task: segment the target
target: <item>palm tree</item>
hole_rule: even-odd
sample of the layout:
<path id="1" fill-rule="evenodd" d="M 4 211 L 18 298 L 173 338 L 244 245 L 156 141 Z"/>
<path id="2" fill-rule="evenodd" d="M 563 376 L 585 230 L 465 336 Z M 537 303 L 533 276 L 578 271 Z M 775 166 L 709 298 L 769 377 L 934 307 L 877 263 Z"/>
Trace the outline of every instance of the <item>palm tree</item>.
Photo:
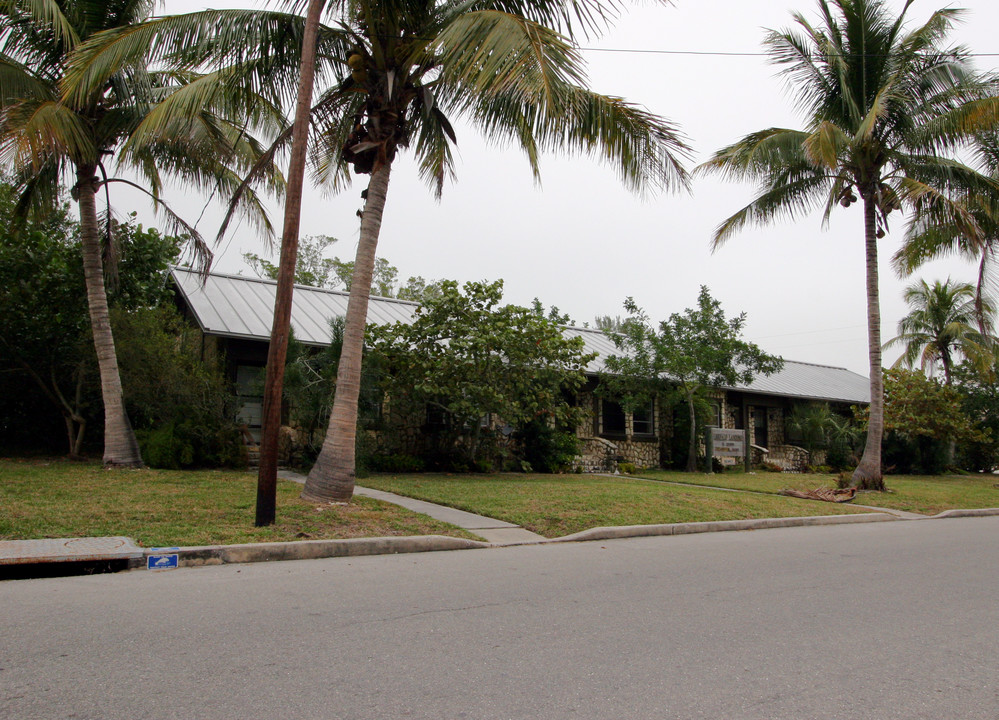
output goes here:
<path id="1" fill-rule="evenodd" d="M 978 321 L 988 318 L 985 308 L 990 304 L 988 298 L 996 294 L 996 257 L 999 252 L 999 129 L 976 135 L 971 149 L 975 164 L 984 177 L 984 181 L 976 177 L 972 184 L 954 189 L 960 212 L 953 212 L 953 203 L 926 202 L 917 207 L 917 212 L 907 228 L 905 242 L 893 259 L 894 268 L 901 276 L 909 276 L 922 264 L 949 254 L 956 254 L 979 265 L 975 300 Z M 980 323 L 979 331 L 988 332 Z"/>
<path id="2" fill-rule="evenodd" d="M 257 505 L 255 523 L 257 527 L 271 525 L 275 521 L 278 449 L 284 376 L 290 333 L 290 324 L 297 257 L 310 117 L 316 66 L 316 52 L 323 0 L 309 0 L 304 29 L 296 103 L 296 112 L 292 130 L 289 180 L 285 201 L 285 210 L 273 321 L 266 368 L 263 404 L 263 430 L 258 473 Z"/>
<path id="3" fill-rule="evenodd" d="M 75 49 L 95 33 L 114 27 L 129 27 L 149 16 L 153 3 L 146 0 L 2 0 L 0 8 L 0 155 L 16 172 L 21 182 L 22 206 L 45 210 L 56 197 L 60 180 L 68 176 L 73 180 L 71 195 L 78 205 L 88 305 L 101 382 L 105 416 L 104 465 L 139 466 L 143 462 L 125 409 L 112 331 L 109 321 L 102 257 L 102 231 L 111 228 L 109 206 L 104 223 L 99 217 L 97 195 L 101 190 L 107 199 L 111 183 L 124 183 L 147 193 L 168 216 L 174 228 L 192 235 L 195 253 L 206 268 L 211 253 L 196 231 L 170 212 L 159 196 L 162 185 L 160 166 L 195 184 L 225 189 L 237 187 L 240 174 L 254 163 L 262 150 L 242 128 L 204 113 L 198 122 L 172 126 L 171 131 L 129 144 L 136 128 L 170 87 L 185 85 L 195 77 L 148 72 L 145 66 L 129 65 L 86 92 L 63 98 L 67 64 Z M 149 188 L 126 179 L 108 176 L 107 159 L 116 155 L 143 176 Z M 246 198 L 246 205 L 260 207 L 252 192 Z M 113 240 L 105 235 L 106 246 Z"/>
<path id="4" fill-rule="evenodd" d="M 942 366 L 946 386 L 951 384 L 955 357 L 959 354 L 972 361 L 976 367 L 986 371 L 994 365 L 994 357 L 989 337 L 990 333 L 983 335 L 979 327 L 991 332 L 993 308 L 986 300 L 984 307 L 978 308 L 976 287 L 970 283 L 952 283 L 949 278 L 946 282 L 935 281 L 932 286 L 922 280 L 908 287 L 903 296 L 911 311 L 898 322 L 898 335 L 887 342 L 884 347 L 903 346 L 903 353 L 895 364 L 913 368 L 918 361 L 922 370 L 932 377 L 937 361 Z"/>
<path id="5" fill-rule="evenodd" d="M 328 4 L 327 13 L 333 21 L 319 27 L 316 77 L 326 81 L 313 108 L 313 169 L 316 180 L 338 188 L 354 173 L 369 175 L 348 306 L 343 347 L 329 432 L 302 496 L 319 501 L 350 498 L 353 490 L 355 433 L 364 331 L 376 249 L 391 170 L 399 150 L 414 149 L 422 176 L 440 196 L 445 181 L 454 177 L 452 147 L 457 138 L 450 117 L 460 115 L 492 139 L 520 144 L 537 176 L 539 156 L 544 150 L 581 151 L 594 154 L 614 165 L 624 181 L 634 189 L 687 187 L 687 175 L 681 163 L 689 149 L 671 124 L 618 98 L 597 94 L 586 88 L 581 56 L 572 38 L 581 32 L 596 33 L 614 8 L 602 0 L 486 0 L 472 4 L 440 0 L 357 0 Z M 241 83 L 256 90 L 282 86 L 274 69 L 283 61 L 286 82 L 297 72 L 303 23 L 278 19 L 278 13 L 259 13 L 256 20 L 232 11 L 192 14 L 185 26 L 165 20 L 150 21 L 144 31 L 107 34 L 81 53 L 80 74 L 101 77 L 122 63 L 143 58 L 162 60 L 186 50 L 189 64 L 228 63 L 218 74 L 230 92 Z M 289 29 L 282 47 L 275 29 L 280 22 Z M 194 104 L 174 103 L 174 111 L 181 115 Z M 261 80 L 261 67 L 273 73 L 270 81 Z M 273 147 L 287 141 L 287 133 Z"/>
<path id="6" fill-rule="evenodd" d="M 814 26 L 801 14 L 794 15 L 798 30 L 770 31 L 764 42 L 771 60 L 780 66 L 809 121 L 804 130 L 772 128 L 751 134 L 717 153 L 701 168 L 760 183 L 760 192 L 752 202 L 726 220 L 715 233 L 715 248 L 748 223 L 766 224 L 781 216 L 802 214 L 823 205 L 825 220 L 837 204 L 847 207 L 859 200 L 862 204 L 866 266 L 871 404 L 865 452 L 851 479 L 854 485 L 866 489 L 883 489 L 880 448 L 884 425 L 877 242 L 887 231 L 890 214 L 906 205 L 944 207 L 970 232 L 978 231 L 946 193 L 952 186 L 973 184 L 978 176 L 970 168 L 938 154 L 960 145 L 970 133 L 997 122 L 996 102 L 989 81 L 972 70 L 966 52 L 941 45 L 961 11 L 945 9 L 934 12 L 926 23 L 910 31 L 904 26 L 910 0 L 894 18 L 881 0 L 818 0 L 822 26 Z"/>
<path id="7" fill-rule="evenodd" d="M 330 166 L 347 162 L 357 174 L 369 174 L 347 314 L 343 349 L 329 428 L 322 450 L 306 482 L 302 497 L 319 501 L 348 499 L 354 490 L 355 434 L 365 320 L 376 247 L 393 163 L 400 150 L 413 147 L 424 179 L 440 194 L 446 179 L 453 177 L 452 149 L 456 134 L 448 117 L 460 114 L 490 138 L 520 143 L 537 177 L 539 153 L 548 149 L 592 152 L 614 163 L 623 180 L 634 188 L 684 186 L 687 178 L 680 161 L 688 149 L 670 124 L 619 99 L 594 93 L 586 88 L 581 58 L 573 41 L 576 22 L 592 32 L 607 8 L 598 0 L 571 2 L 559 0 L 524 0 L 465 3 L 419 0 L 362 0 L 341 7 L 340 21 L 351 39 L 350 75 L 335 93 L 344 99 L 339 122 L 330 126 L 320 146 Z"/>

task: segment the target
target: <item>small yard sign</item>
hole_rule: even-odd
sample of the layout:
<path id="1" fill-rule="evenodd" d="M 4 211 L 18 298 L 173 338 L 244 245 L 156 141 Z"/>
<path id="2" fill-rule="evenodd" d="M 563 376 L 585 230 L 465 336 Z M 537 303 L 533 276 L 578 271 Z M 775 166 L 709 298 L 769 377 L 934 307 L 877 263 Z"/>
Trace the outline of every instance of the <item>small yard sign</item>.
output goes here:
<path id="1" fill-rule="evenodd" d="M 741 430 L 730 430 L 718 428 L 712 428 L 713 454 L 715 457 L 724 458 L 728 457 L 741 459 L 745 457 L 745 432 Z"/>
<path id="2" fill-rule="evenodd" d="M 750 470 L 750 459 L 748 455 L 748 432 L 744 430 L 725 429 L 716 427 L 707 427 L 705 431 L 705 445 L 707 452 L 705 456 L 706 466 L 706 472 L 712 472 L 712 463 L 715 458 L 719 459 L 723 465 L 736 465 L 740 460 L 744 462 L 746 471 Z"/>

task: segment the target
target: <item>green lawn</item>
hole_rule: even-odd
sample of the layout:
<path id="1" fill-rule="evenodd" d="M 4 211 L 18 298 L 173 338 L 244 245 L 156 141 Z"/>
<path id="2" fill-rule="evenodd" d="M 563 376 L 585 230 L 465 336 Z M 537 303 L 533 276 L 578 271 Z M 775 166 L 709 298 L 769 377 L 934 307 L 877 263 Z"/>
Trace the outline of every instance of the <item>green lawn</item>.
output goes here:
<path id="1" fill-rule="evenodd" d="M 300 484 L 278 481 L 277 524 L 266 528 L 254 528 L 256 476 L 245 472 L 102 469 L 98 463 L 0 459 L 0 539 L 22 539 L 127 535 L 145 547 L 180 546 L 316 539 L 440 534 L 471 538 L 476 536 L 400 507 L 358 497 L 348 506 L 317 507 L 299 500 Z"/>
<path id="2" fill-rule="evenodd" d="M 885 493 L 864 493 L 857 497 L 855 503 L 931 515 L 951 509 L 999 508 L 999 476 L 986 475 L 908 476 L 891 475 L 884 477 L 889 490 Z M 693 474 L 655 470 L 641 473 L 642 477 L 663 481 L 755 491 L 765 493 L 778 493 L 782 488 L 805 489 L 824 487 L 835 487 L 836 482 L 834 476 L 818 474 L 789 474 L 762 472 L 756 473 L 730 472 L 709 475 L 701 473 Z"/>
<path id="3" fill-rule="evenodd" d="M 630 478 L 611 478 L 576 474 L 564 475 L 445 475 L 421 474 L 417 475 L 374 475 L 360 481 L 362 485 L 446 505 L 515 523 L 546 537 L 557 537 L 595 527 L 759 518 L 825 515 L 867 512 L 844 505 L 800 500 L 774 495 L 753 495 L 700 488 L 680 487 Z"/>
<path id="4" fill-rule="evenodd" d="M 312 539 L 441 534 L 474 538 L 467 532 L 392 505 L 357 496 L 348 506 L 316 506 L 299 500 L 300 485 L 279 481 L 277 524 L 267 528 L 253 528 L 256 476 L 250 473 L 210 471 L 104 470 L 97 463 L 0 459 L 0 539 L 125 535 L 145 546 L 181 546 Z M 582 475 L 434 475 L 375 475 L 361 480 L 361 484 L 513 522 L 546 537 L 558 537 L 593 527 L 854 513 L 865 510 L 848 505 L 806 501 L 777 495 L 779 489 L 832 486 L 833 476 L 729 473 L 710 475 L 657 471 L 646 474 L 650 480 Z M 953 508 L 999 507 L 999 478 L 986 476 L 911 477 L 892 476 L 887 479 L 892 492 L 862 495 L 858 503 L 930 514 Z M 759 494 L 735 493 L 704 486 L 755 491 Z"/>

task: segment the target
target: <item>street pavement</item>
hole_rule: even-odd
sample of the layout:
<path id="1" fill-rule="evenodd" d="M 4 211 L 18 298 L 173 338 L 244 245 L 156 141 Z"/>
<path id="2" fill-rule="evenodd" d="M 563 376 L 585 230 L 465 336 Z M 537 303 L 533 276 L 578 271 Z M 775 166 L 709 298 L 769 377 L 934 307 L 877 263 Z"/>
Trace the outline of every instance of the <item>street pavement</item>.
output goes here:
<path id="1" fill-rule="evenodd" d="M 443 552 L 240 565 L 0 582 L 0 718 L 15 720 L 200 718 L 204 719 L 569 718 L 900 719 L 999 718 L 999 604 L 999 516 L 806 527 L 493 548 L 484 552 Z"/>

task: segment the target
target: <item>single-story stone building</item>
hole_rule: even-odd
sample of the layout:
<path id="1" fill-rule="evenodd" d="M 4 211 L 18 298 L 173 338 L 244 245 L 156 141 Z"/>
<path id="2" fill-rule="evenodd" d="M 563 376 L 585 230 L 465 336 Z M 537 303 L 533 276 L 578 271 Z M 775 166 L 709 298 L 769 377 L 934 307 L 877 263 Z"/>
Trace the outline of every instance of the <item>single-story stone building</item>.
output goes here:
<path id="1" fill-rule="evenodd" d="M 223 352 L 242 405 L 240 418 L 254 436 L 259 434 L 261 416 L 260 379 L 266 360 L 276 287 L 275 281 L 214 273 L 204 278 L 187 269 L 175 268 L 170 272 L 180 310 L 202 330 L 206 352 Z M 715 396 L 716 425 L 730 429 L 749 429 L 758 459 L 789 467 L 802 463 L 802 450 L 792 445 L 785 435 L 785 419 L 797 403 L 828 403 L 834 411 L 847 412 L 850 406 L 869 403 L 869 379 L 847 369 L 785 360 L 784 370 L 767 377 L 759 377 L 749 384 L 716 389 Z M 597 352 L 597 357 L 586 369 L 590 380 L 576 399 L 581 406 L 592 409 L 591 420 L 576 429 L 584 448 L 579 464 L 587 471 L 611 470 L 614 462 L 628 462 L 640 467 L 659 466 L 664 460 L 664 446 L 672 431 L 674 410 L 655 400 L 646 408 L 626 412 L 620 405 L 594 393 L 605 357 L 618 352 L 611 340 L 600 330 L 570 327 L 564 333 L 582 338 L 587 352 Z M 295 291 L 291 322 L 297 341 L 313 346 L 329 345 L 329 320 L 346 314 L 348 293 L 298 286 Z M 409 301 L 371 297 L 367 322 L 383 324 L 410 321 L 418 305 Z"/>

